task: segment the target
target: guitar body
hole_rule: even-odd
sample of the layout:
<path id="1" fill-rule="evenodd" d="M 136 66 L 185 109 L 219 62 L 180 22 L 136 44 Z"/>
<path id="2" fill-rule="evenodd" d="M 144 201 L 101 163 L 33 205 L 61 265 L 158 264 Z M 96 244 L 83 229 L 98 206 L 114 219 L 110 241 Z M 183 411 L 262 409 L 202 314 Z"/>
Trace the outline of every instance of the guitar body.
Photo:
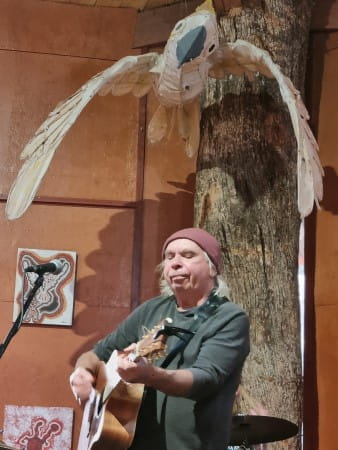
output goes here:
<path id="1" fill-rule="evenodd" d="M 99 422 L 97 432 L 93 435 L 89 444 L 88 449 L 97 450 L 125 450 L 131 445 L 135 431 L 137 418 L 142 399 L 144 386 L 140 384 L 128 384 L 121 380 L 115 388 L 112 393 L 104 408 L 103 413 L 99 415 Z"/>
<path id="2" fill-rule="evenodd" d="M 135 384 L 125 383 L 117 374 L 115 370 L 118 353 L 114 351 L 106 365 L 102 364 L 97 377 L 96 387 L 92 391 L 90 396 L 85 406 L 78 447 L 78 450 L 126 450 L 131 444 L 135 433 L 136 423 L 138 413 L 142 399 L 144 387 L 142 384 Z M 110 381 L 106 371 L 110 371 L 112 376 Z"/>
<path id="3" fill-rule="evenodd" d="M 78 450 L 128 450 L 134 438 L 137 418 L 143 395 L 144 385 L 135 383 L 125 383 L 117 373 L 117 366 L 118 352 L 114 350 L 107 364 L 102 363 L 99 369 L 95 385 L 85 406 L 78 446 Z M 137 352 L 133 355 L 135 359 L 140 356 L 145 357 L 150 361 L 164 354 L 166 337 L 164 335 L 165 323 L 172 323 L 170 318 L 165 319 L 145 336 L 137 345 Z"/>

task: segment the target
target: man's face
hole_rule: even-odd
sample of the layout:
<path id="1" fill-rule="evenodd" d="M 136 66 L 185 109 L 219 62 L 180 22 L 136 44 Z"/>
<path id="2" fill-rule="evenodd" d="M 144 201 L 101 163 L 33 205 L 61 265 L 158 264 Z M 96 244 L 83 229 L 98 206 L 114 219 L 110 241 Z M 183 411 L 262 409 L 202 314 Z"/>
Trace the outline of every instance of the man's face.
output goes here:
<path id="1" fill-rule="evenodd" d="M 207 294 L 214 286 L 214 278 L 216 274 L 215 270 L 209 268 L 209 264 L 203 251 L 196 243 L 188 239 L 178 239 L 169 243 L 165 251 L 164 258 L 164 268 L 163 273 L 166 280 L 174 292 L 178 293 L 184 291 L 192 290 L 202 294 Z"/>

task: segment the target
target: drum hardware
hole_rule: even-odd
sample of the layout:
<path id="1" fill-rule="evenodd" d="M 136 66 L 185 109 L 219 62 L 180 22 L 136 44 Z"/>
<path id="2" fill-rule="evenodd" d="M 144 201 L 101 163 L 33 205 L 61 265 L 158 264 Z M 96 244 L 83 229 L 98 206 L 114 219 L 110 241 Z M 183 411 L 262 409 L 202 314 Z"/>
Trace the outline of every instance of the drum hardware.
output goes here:
<path id="1" fill-rule="evenodd" d="M 242 449 L 248 448 L 253 445 L 268 443 L 287 439 L 298 434 L 298 426 L 295 424 L 287 420 L 274 417 L 253 415 L 236 415 L 238 416 L 233 416 L 229 443 L 228 446 L 238 446 Z"/>

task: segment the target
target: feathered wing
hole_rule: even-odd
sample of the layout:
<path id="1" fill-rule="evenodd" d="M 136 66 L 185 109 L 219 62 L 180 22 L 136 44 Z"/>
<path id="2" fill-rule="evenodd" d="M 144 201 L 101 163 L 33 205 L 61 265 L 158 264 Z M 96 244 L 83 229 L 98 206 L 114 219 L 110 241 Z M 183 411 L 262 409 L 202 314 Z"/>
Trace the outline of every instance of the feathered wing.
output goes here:
<path id="1" fill-rule="evenodd" d="M 159 57 L 158 53 L 149 53 L 137 56 L 126 56 L 111 66 L 92 78 L 70 97 L 56 107 L 42 124 L 21 153 L 20 158 L 25 160 L 10 190 L 6 207 L 6 214 L 8 219 L 17 219 L 24 213 L 31 203 L 46 172 L 57 148 L 68 131 L 77 119 L 84 108 L 97 93 L 104 95 L 108 93 L 115 95 L 122 95 L 130 92 L 139 97 L 147 93 L 151 89 L 154 75 L 148 71 L 156 64 Z"/>
<path id="2" fill-rule="evenodd" d="M 183 139 L 185 143 L 185 150 L 188 156 L 191 157 L 197 152 L 199 146 L 200 140 L 200 99 L 198 98 L 193 101 L 179 106 L 177 110 L 177 115 L 178 127 L 179 133 Z"/>
<path id="3" fill-rule="evenodd" d="M 148 140 L 152 143 L 156 143 L 160 141 L 169 134 L 169 129 L 170 117 L 174 112 L 172 107 L 167 107 L 161 104 L 159 104 L 152 117 L 148 124 L 147 133 Z"/>
<path id="4" fill-rule="evenodd" d="M 269 78 L 275 78 L 278 83 L 282 98 L 288 107 L 297 142 L 298 152 L 298 208 L 302 218 L 312 212 L 314 201 L 318 207 L 323 195 L 323 188 L 322 177 L 324 173 L 318 155 L 318 145 L 308 124 L 309 115 L 298 91 L 288 77 L 284 76 L 278 65 L 273 62 L 269 54 L 265 51 L 248 42 L 242 40 L 238 40 L 233 43 L 228 43 L 220 46 L 209 58 L 210 65 L 209 76 L 220 79 L 230 74 L 235 75 L 246 75 L 251 81 L 258 71 Z"/>
<path id="5" fill-rule="evenodd" d="M 191 102 L 171 107 L 169 107 L 159 104 L 149 123 L 147 132 L 148 138 L 151 143 L 156 143 L 167 137 L 168 139 L 171 134 L 175 124 L 175 118 L 176 120 L 179 134 L 182 138 L 185 144 L 185 151 L 189 157 L 193 157 L 198 150 L 200 139 L 200 100 L 198 98 Z"/>

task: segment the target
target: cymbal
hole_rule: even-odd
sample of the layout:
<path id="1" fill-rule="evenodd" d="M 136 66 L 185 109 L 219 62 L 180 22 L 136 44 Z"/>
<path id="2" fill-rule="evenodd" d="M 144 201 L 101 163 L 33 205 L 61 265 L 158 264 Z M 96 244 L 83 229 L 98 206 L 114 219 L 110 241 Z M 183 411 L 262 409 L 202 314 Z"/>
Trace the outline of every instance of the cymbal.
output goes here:
<path id="1" fill-rule="evenodd" d="M 287 420 L 274 417 L 251 415 L 238 415 L 232 417 L 232 424 L 229 445 L 242 445 L 240 444 L 252 445 L 278 441 L 290 438 L 298 433 L 298 426 Z"/>
<path id="2" fill-rule="evenodd" d="M 13 447 L 9 446 L 2 441 L 0 441 L 0 449 L 16 450 L 18 450 Z"/>

